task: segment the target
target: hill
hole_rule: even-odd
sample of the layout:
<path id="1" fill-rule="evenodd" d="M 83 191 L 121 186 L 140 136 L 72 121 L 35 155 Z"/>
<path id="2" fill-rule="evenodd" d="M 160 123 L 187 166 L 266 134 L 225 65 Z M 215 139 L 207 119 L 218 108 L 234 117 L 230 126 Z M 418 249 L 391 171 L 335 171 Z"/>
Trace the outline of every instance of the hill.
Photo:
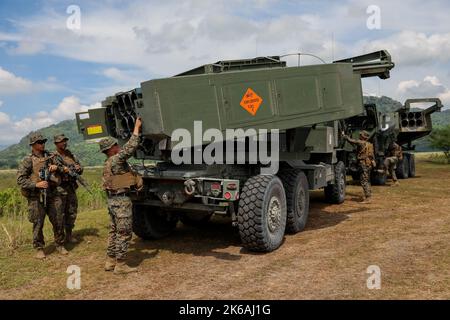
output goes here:
<path id="1" fill-rule="evenodd" d="M 88 144 L 84 141 L 82 136 L 78 132 L 75 120 L 67 120 L 40 130 L 48 140 L 46 145 L 47 149 L 51 151 L 54 150 L 53 138 L 54 134 L 63 133 L 69 138 L 69 149 L 75 153 L 79 158 L 83 165 L 88 166 L 100 165 L 104 160 L 104 155 L 98 152 L 98 145 L 94 144 Z M 30 153 L 29 140 L 29 134 L 21 139 L 19 143 L 8 147 L 0 152 L 0 169 L 16 168 L 23 157 Z"/>
<path id="2" fill-rule="evenodd" d="M 91 166 L 102 165 L 105 156 L 98 152 L 98 146 L 95 144 L 88 144 L 84 142 L 83 138 L 78 132 L 75 120 L 67 120 L 40 130 L 49 140 L 46 147 L 50 150 L 54 150 L 53 140 L 53 136 L 58 133 L 64 133 L 70 139 L 69 143 L 69 147 L 80 159 L 85 166 Z M 16 168 L 20 160 L 26 155 L 30 153 L 30 149 L 28 143 L 29 134 L 25 137 L 23 137 L 19 143 L 8 147 L 0 152 L 0 169 Z M 381 112 L 387 112 L 395 110 L 403 105 L 399 102 L 386 96 L 380 97 L 364 97 L 364 103 L 375 103 Z M 450 110 L 432 114 L 433 124 L 437 126 L 444 126 L 450 124 Z M 429 146 L 427 138 L 419 140 L 416 144 L 418 151 L 433 151 Z"/>

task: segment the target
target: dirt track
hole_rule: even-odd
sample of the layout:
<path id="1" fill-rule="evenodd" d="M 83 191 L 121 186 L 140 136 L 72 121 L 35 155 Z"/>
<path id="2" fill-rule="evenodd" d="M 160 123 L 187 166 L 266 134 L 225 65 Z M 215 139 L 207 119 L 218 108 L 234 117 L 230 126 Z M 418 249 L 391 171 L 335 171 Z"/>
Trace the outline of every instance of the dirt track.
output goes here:
<path id="1" fill-rule="evenodd" d="M 54 269 L 54 277 L 48 276 L 36 279 L 27 286 L 0 291 L 0 298 L 25 298 L 114 299 L 339 299 L 347 298 L 410 299 L 450 298 L 450 183 L 450 172 L 447 166 L 432 166 L 422 162 L 418 167 L 418 178 L 403 181 L 400 187 L 374 187 L 374 202 L 366 206 L 357 202 L 361 193 L 360 187 L 348 186 L 346 204 L 329 206 L 321 203 L 322 194 L 317 192 L 312 195 L 310 218 L 305 231 L 299 234 L 286 236 L 285 242 L 279 250 L 269 254 L 254 254 L 241 249 L 238 233 L 227 220 L 215 220 L 208 228 L 198 229 L 179 225 L 176 231 L 170 238 L 152 242 L 144 242 L 136 239 L 131 247 L 130 257 L 133 265 L 139 266 L 140 272 L 134 275 L 118 276 L 102 271 L 103 257 L 101 253 L 104 240 L 87 234 L 85 241 L 73 250 L 70 258 L 50 257 L 48 262 Z M 65 267 L 73 262 L 82 268 L 82 290 L 69 292 L 65 287 Z M 369 265 L 379 265 L 382 273 L 381 290 L 368 290 L 366 286 L 367 275 L 366 270 Z"/>

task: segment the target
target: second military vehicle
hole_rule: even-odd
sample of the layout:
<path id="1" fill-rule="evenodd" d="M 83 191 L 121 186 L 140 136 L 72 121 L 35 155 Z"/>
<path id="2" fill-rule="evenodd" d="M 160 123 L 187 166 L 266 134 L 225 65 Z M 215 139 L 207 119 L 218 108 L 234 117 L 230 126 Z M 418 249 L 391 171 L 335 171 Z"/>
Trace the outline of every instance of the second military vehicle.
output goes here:
<path id="1" fill-rule="evenodd" d="M 413 142 L 430 134 L 433 128 L 432 123 L 431 114 L 442 110 L 442 103 L 440 99 L 436 98 L 424 98 L 420 99 L 408 99 L 402 107 L 392 112 L 386 113 L 379 112 L 375 104 L 369 104 L 365 105 L 365 111 L 363 114 L 344 120 L 342 126 L 347 134 L 356 137 L 362 129 L 370 133 L 370 137 L 369 141 L 374 144 L 375 159 L 377 166 L 372 172 L 372 183 L 376 185 L 382 185 L 386 184 L 387 174 L 384 163 L 391 143 L 395 142 L 401 146 L 403 150 L 403 159 L 397 164 L 396 174 L 398 178 L 403 179 L 410 177 L 415 177 L 415 157 L 413 152 L 415 149 Z M 359 180 L 359 176 L 356 156 L 351 146 L 347 144 L 343 148 L 347 150 L 347 171 L 355 180 Z M 412 110 L 414 105 L 429 105 L 428 109 L 422 110 L 418 109 Z"/>
<path id="2" fill-rule="evenodd" d="M 278 56 L 217 62 L 188 71 L 173 77 L 143 82 L 139 88 L 107 98 L 100 108 L 77 114 L 78 129 L 87 140 L 96 140 L 108 136 L 116 137 L 122 145 L 130 138 L 136 117 L 141 117 L 143 121 L 141 142 L 135 157 L 143 162 L 133 168 L 144 177 L 144 191 L 133 195 L 134 211 L 133 231 L 140 237 L 148 240 L 168 235 L 180 219 L 187 223 L 207 221 L 213 215 L 230 216 L 234 226 L 238 227 L 243 246 L 250 250 L 268 252 L 280 247 L 286 232 L 295 233 L 304 229 L 309 214 L 309 190 L 323 189 L 328 203 L 340 203 L 344 201 L 346 180 L 345 153 L 339 146 L 339 121 L 360 114 L 364 111 L 361 78 L 376 76 L 387 80 L 394 65 L 388 52 L 381 51 L 354 58 L 350 61 L 299 67 L 288 67 Z M 214 128 L 216 134 L 224 134 L 231 129 L 239 131 L 235 136 L 224 138 L 229 142 L 224 153 L 242 159 L 234 164 L 220 162 L 208 163 L 201 156 L 212 139 L 206 139 L 199 130 L 199 122 L 204 129 Z M 257 130 L 270 131 L 266 147 L 280 156 L 269 163 L 259 157 L 255 160 L 249 152 L 249 146 Z M 181 164 L 174 160 L 172 152 L 177 149 L 174 134 L 178 129 L 195 138 L 190 147 L 184 148 L 180 152 L 187 161 Z M 275 163 L 280 166 L 278 172 L 267 173 L 267 168 Z M 275 141 L 272 134 L 279 130 L 279 140 Z"/>

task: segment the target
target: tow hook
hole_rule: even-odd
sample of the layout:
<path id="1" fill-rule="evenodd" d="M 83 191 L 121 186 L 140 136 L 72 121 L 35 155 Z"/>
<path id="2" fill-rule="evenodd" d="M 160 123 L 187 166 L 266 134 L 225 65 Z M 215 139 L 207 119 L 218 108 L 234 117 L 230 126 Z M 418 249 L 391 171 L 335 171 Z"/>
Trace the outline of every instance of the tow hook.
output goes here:
<path id="1" fill-rule="evenodd" d="M 191 179 L 188 180 L 184 182 L 185 187 L 184 189 L 185 193 L 189 196 L 192 196 L 195 192 L 195 188 L 196 182 Z"/>

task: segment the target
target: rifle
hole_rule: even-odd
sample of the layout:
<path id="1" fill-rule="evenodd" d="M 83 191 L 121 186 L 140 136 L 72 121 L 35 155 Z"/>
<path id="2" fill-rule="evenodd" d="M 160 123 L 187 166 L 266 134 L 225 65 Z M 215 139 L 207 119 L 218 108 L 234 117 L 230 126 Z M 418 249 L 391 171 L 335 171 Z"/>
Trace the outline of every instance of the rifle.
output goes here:
<path id="1" fill-rule="evenodd" d="M 67 174 L 72 178 L 76 180 L 81 185 L 92 195 L 93 195 L 92 191 L 90 190 L 89 186 L 85 180 L 76 172 L 75 167 L 72 163 L 72 165 L 67 165 L 67 164 L 59 154 L 55 154 L 55 159 L 58 165 L 65 167 L 67 167 L 69 170 Z"/>
<path id="2" fill-rule="evenodd" d="M 50 157 L 45 160 L 45 165 L 40 169 L 39 174 L 39 178 L 41 181 L 45 181 L 49 183 L 50 179 L 49 164 Z M 41 189 L 40 192 L 40 203 L 42 203 L 44 208 L 47 208 L 47 201 L 48 193 L 48 189 Z"/>

